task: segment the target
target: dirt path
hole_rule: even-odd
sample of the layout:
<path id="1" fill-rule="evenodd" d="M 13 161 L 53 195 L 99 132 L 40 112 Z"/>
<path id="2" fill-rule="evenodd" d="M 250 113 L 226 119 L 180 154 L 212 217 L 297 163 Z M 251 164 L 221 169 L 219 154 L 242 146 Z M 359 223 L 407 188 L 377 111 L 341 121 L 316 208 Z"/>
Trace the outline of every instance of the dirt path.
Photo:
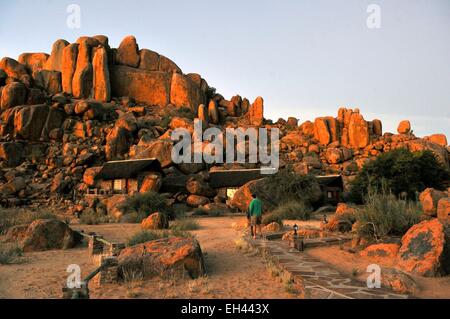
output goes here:
<path id="1" fill-rule="evenodd" d="M 91 298 L 290 298 L 294 296 L 286 292 L 282 284 L 268 275 L 261 257 L 247 255 L 236 249 L 235 240 L 239 238 L 238 233 L 232 229 L 231 224 L 241 217 L 198 218 L 200 229 L 192 232 L 199 241 L 204 254 L 207 277 L 195 280 L 177 281 L 154 279 L 147 281 L 116 285 L 108 285 L 100 287 L 94 283 L 90 284 Z M 60 298 L 62 286 L 67 277 L 66 269 L 69 264 L 79 264 L 84 277 L 95 268 L 85 248 L 79 248 L 64 251 L 60 250 L 25 254 L 23 263 L 14 265 L 0 265 L 0 298 Z M 107 224 L 91 226 L 84 225 L 72 226 L 76 228 L 99 233 L 109 240 L 125 241 L 140 228 L 137 224 Z"/>

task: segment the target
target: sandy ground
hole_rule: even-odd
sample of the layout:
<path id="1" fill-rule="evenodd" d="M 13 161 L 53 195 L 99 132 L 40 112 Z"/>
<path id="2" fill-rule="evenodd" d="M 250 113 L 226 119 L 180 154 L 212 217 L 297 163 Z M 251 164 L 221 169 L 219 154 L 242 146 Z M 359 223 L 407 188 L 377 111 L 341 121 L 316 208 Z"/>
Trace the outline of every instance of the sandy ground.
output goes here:
<path id="1" fill-rule="evenodd" d="M 293 298 L 294 296 L 286 292 L 281 282 L 269 275 L 261 257 L 246 254 L 236 249 L 235 241 L 239 238 L 237 233 L 231 228 L 231 224 L 243 217 L 220 217 L 216 218 L 199 218 L 200 229 L 192 232 L 199 241 L 204 254 L 207 277 L 194 280 L 175 281 L 156 279 L 125 284 L 107 285 L 100 287 L 95 283 L 90 284 L 91 298 L 257 298 Z M 76 264 L 80 265 L 83 277 L 96 268 L 87 252 L 87 248 L 78 248 L 65 251 L 61 250 L 30 253 L 25 254 L 20 264 L 8 265 L 0 265 L 0 298 L 61 298 L 61 289 L 66 280 L 68 274 L 66 270 L 69 264 Z M 82 229 L 87 232 L 94 231 L 103 235 L 106 239 L 116 241 L 125 241 L 133 234 L 139 230 L 139 225 L 131 224 L 107 224 L 94 226 L 82 225 L 71 226 L 77 229 Z"/>
<path id="2" fill-rule="evenodd" d="M 312 248 L 305 250 L 305 253 L 331 266 L 346 275 L 353 276 L 353 273 L 357 271 L 357 275 L 355 279 L 365 282 L 369 273 L 366 272 L 368 264 L 377 264 L 383 267 L 388 267 L 395 268 L 395 260 L 393 259 L 388 261 L 370 257 L 362 257 L 357 253 L 351 253 L 344 249 L 341 249 L 337 246 L 332 246 L 330 247 L 324 247 Z M 428 278 L 416 276 L 411 276 L 418 286 L 419 290 L 415 297 L 424 298 L 443 298 L 447 299 L 450 298 L 450 276 L 439 278 Z"/>

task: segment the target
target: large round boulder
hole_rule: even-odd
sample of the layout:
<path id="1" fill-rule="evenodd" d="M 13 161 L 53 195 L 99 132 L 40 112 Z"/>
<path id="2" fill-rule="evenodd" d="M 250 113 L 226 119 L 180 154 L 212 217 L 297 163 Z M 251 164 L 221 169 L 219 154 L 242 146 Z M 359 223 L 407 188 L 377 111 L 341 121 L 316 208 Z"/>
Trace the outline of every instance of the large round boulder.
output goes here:
<path id="1" fill-rule="evenodd" d="M 428 221 L 424 221 L 411 227 L 403 237 L 401 246 L 398 253 L 399 263 L 399 267 L 405 271 L 414 273 L 418 275 L 429 277 L 442 276 L 450 274 L 450 233 L 448 228 L 436 218 Z"/>
<path id="2" fill-rule="evenodd" d="M 37 251 L 41 251 L 53 249 L 68 249 L 73 247 L 80 241 L 80 235 L 75 232 L 64 222 L 54 219 L 47 219 L 43 220 L 36 220 L 29 225 L 23 236 L 23 241 L 21 245 L 23 252 Z"/>
<path id="3" fill-rule="evenodd" d="M 448 196 L 445 192 L 433 189 L 434 188 L 427 188 L 419 195 L 419 199 L 424 213 L 429 216 L 436 216 L 437 212 L 437 206 L 440 199 Z"/>
<path id="4" fill-rule="evenodd" d="M 118 257 L 119 269 L 119 274 L 123 276 L 125 274 L 135 272 L 142 274 L 143 278 L 150 278 L 158 276 L 164 278 L 190 278 L 194 279 L 203 276 L 205 272 L 204 262 L 202 252 L 199 243 L 194 238 L 189 238 L 171 237 L 147 242 L 123 249 Z"/>
<path id="5" fill-rule="evenodd" d="M 166 214 L 164 214 L 159 212 L 155 212 L 143 220 L 142 220 L 141 224 L 141 228 L 143 229 L 150 230 L 167 229 L 169 226 L 169 222 Z"/>

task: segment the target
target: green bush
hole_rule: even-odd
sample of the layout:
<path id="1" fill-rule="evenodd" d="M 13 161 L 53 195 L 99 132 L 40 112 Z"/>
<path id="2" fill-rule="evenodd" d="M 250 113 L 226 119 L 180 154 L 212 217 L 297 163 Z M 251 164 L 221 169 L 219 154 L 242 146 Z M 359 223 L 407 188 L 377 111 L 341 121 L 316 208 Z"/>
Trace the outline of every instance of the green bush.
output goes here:
<path id="1" fill-rule="evenodd" d="M 374 193 L 367 195 L 365 205 L 357 209 L 355 217 L 358 224 L 357 231 L 361 237 L 365 238 L 378 240 L 389 235 L 400 236 L 406 233 L 409 228 L 420 221 L 420 216 L 422 212 L 421 206 L 417 202 L 398 199 L 395 195 L 385 192 L 380 193 Z"/>
<path id="2" fill-rule="evenodd" d="M 283 169 L 267 178 L 263 185 L 263 193 L 267 194 L 266 201 L 270 200 L 271 204 L 276 207 L 281 204 L 289 201 L 302 202 L 309 206 L 312 206 L 319 203 L 322 197 L 322 192 L 316 177 L 312 175 L 300 175 L 293 172 L 289 169 Z"/>
<path id="3" fill-rule="evenodd" d="M 127 245 L 129 246 L 133 246 L 142 243 L 159 239 L 173 237 L 192 237 L 192 235 L 184 231 L 178 230 L 172 230 L 174 231 L 166 230 L 142 230 L 144 231 L 140 231 L 135 234 L 128 240 Z"/>
<path id="4" fill-rule="evenodd" d="M 187 218 L 183 219 L 177 220 L 171 223 L 170 228 L 172 230 L 182 231 L 195 230 L 199 229 L 199 224 L 197 221 L 190 219 Z"/>
<path id="5" fill-rule="evenodd" d="M 379 192 L 385 187 L 396 196 L 405 193 L 409 199 L 416 199 L 416 193 L 422 191 L 429 186 L 438 189 L 445 189 L 445 182 L 449 180 L 450 176 L 449 171 L 442 166 L 431 151 L 410 152 L 408 149 L 398 149 L 383 154 L 365 165 L 352 183 L 350 193 L 348 199 L 356 203 L 361 203 L 366 195 L 369 193 L 369 190 Z"/>
<path id="6" fill-rule="evenodd" d="M 91 209 L 90 209 L 83 212 L 80 217 L 80 223 L 82 224 L 91 225 L 95 225 L 109 222 L 109 220 L 108 216 L 100 214 L 95 211 Z"/>
<path id="7" fill-rule="evenodd" d="M 154 212 L 158 212 L 168 214 L 168 207 L 166 202 L 166 198 L 162 195 L 152 191 L 148 191 L 150 192 L 136 194 L 128 198 L 122 206 L 125 214 L 135 214 L 137 218 L 133 218 L 136 222 L 140 222 Z"/>
<path id="8" fill-rule="evenodd" d="M 275 222 L 282 224 L 282 220 L 308 220 L 313 210 L 311 206 L 302 201 L 292 201 L 292 200 L 278 206 L 274 211 L 266 215 L 263 215 L 262 223 L 267 224 Z"/>
<path id="9" fill-rule="evenodd" d="M 4 264 L 2 265 L 17 263 L 18 261 L 18 257 L 22 257 L 22 251 L 19 247 L 15 246 L 11 247 L 4 247 L 0 248 L 0 264 Z"/>
<path id="10" fill-rule="evenodd" d="M 304 220 L 308 220 L 313 210 L 311 206 L 302 201 L 289 201 L 277 207 L 273 213 L 280 215 L 283 219 Z"/>

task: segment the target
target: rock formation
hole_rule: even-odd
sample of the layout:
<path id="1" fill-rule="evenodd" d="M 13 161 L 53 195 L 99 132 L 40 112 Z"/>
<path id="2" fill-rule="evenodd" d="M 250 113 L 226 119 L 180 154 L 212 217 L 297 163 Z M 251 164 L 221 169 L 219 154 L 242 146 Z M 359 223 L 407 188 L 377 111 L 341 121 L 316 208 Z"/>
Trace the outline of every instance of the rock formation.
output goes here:
<path id="1" fill-rule="evenodd" d="M 250 189 L 258 183 L 252 181 L 240 189 L 233 200 L 227 204 L 224 189 L 215 189 L 210 186 L 207 169 L 256 168 L 260 163 L 231 164 L 211 163 L 187 163 L 175 164 L 172 159 L 173 142 L 170 135 L 176 128 L 184 128 L 193 135 L 195 118 L 202 120 L 202 129 L 215 128 L 222 132 L 227 128 L 246 127 L 263 127 L 280 130 L 280 162 L 282 167 L 290 164 L 298 174 L 341 174 L 346 185 L 368 161 L 385 152 L 398 148 L 407 148 L 413 151 L 430 149 L 444 166 L 449 166 L 449 148 L 445 134 L 434 134 L 422 139 L 413 135 L 410 122 L 400 124 L 399 134 L 384 133 L 380 119 L 366 120 L 358 109 L 340 108 L 335 116 L 325 116 L 299 123 L 296 116 L 274 122 L 264 117 L 264 99 L 258 96 L 251 104 L 248 98 L 235 95 L 227 100 L 213 89 L 202 76 L 196 73 L 185 73 L 172 60 L 149 49 L 140 48 L 135 38 L 131 36 L 125 38 L 117 49 L 111 48 L 107 36 L 85 36 L 72 43 L 58 39 L 53 45 L 51 53 L 22 53 L 18 61 L 8 58 L 0 59 L 0 200 L 11 205 L 39 205 L 44 200 L 50 205 L 64 201 L 67 210 L 79 213 L 89 209 L 106 209 L 114 219 L 120 220 L 122 213 L 120 206 L 126 195 L 115 195 L 109 198 L 98 200 L 98 204 L 87 203 L 84 196 L 89 189 L 102 187 L 94 177 L 107 160 L 158 158 L 164 173 L 146 176 L 139 191 L 159 191 L 167 193 L 169 204 L 225 210 L 232 209 L 243 210 L 250 199 Z M 443 221 L 448 215 L 448 203 L 431 193 L 424 201 L 429 216 L 437 216 Z M 202 148 L 211 146 L 210 141 L 203 141 Z"/>

